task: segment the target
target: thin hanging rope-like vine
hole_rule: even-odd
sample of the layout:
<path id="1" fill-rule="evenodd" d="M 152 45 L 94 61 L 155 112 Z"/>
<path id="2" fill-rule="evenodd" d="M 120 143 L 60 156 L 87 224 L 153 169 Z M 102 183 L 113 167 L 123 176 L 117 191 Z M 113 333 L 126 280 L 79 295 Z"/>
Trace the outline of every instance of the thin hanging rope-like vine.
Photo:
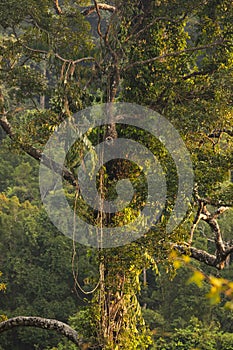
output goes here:
<path id="1" fill-rule="evenodd" d="M 76 190 L 74 205 L 73 224 L 73 232 L 72 239 L 73 245 L 72 264 L 72 272 L 75 284 L 75 289 L 76 287 L 77 286 L 82 293 L 86 295 L 92 294 L 96 291 L 99 286 L 100 282 L 100 278 L 96 285 L 93 289 L 89 291 L 85 291 L 80 284 L 78 280 L 78 278 L 79 270 L 78 272 L 79 267 L 78 263 L 78 259 L 76 259 L 76 263 L 77 265 L 75 268 L 75 258 L 77 257 L 75 240 L 76 224 L 76 214 L 78 198 L 79 193 L 79 189 Z"/>

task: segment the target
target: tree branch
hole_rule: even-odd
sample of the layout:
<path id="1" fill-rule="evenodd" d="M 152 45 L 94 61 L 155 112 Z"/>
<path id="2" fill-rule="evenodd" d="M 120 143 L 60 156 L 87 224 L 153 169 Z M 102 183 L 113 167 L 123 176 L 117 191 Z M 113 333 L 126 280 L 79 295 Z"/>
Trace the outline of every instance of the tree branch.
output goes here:
<path id="1" fill-rule="evenodd" d="M 225 212 L 229 208 L 225 206 L 220 207 L 211 214 L 206 207 L 208 200 L 201 198 L 198 193 L 197 188 L 194 188 L 194 196 L 199 205 L 197 213 L 190 231 L 190 236 L 189 243 L 181 244 L 175 244 L 174 248 L 183 254 L 189 253 L 191 257 L 210 266 L 215 267 L 219 269 L 223 269 L 227 258 L 233 251 L 233 246 L 229 246 L 229 244 L 223 241 L 222 233 L 219 225 L 217 220 L 218 216 Z M 205 221 L 209 226 L 213 234 L 216 251 L 215 255 L 209 253 L 204 250 L 200 250 L 194 247 L 189 246 L 191 245 L 194 233 L 194 232 L 200 220 Z"/>
<path id="2" fill-rule="evenodd" d="M 229 254 L 233 253 L 233 246 L 231 246 L 225 250 L 225 252 L 226 256 L 231 255 Z"/>
<path id="3" fill-rule="evenodd" d="M 188 255 L 193 258 L 199 261 L 200 262 L 202 262 L 209 266 L 211 266 L 220 269 L 216 260 L 216 256 L 211 254 L 210 254 L 204 250 L 201 250 L 194 247 L 190 247 L 186 245 L 180 244 L 175 244 L 171 246 L 174 248 L 172 249 L 174 249 L 180 252 L 179 253 L 183 254 Z"/>
<path id="4" fill-rule="evenodd" d="M 153 21 L 144 26 L 143 28 L 138 31 L 138 25 L 142 24 L 141 23 L 141 21 L 136 25 L 135 26 L 132 30 L 130 34 L 126 37 L 125 42 L 128 42 L 133 36 L 134 40 L 143 33 L 151 27 L 157 22 L 159 21 L 163 21 L 167 20 L 168 21 L 173 21 L 168 17 L 156 17 Z"/>
<path id="5" fill-rule="evenodd" d="M 221 133 L 225 133 L 232 137 L 233 135 L 233 130 L 223 128 L 222 130 L 217 130 L 208 135 L 209 138 L 218 138 L 223 134 Z"/>
<path id="6" fill-rule="evenodd" d="M 98 10 L 103 10 L 107 11 L 112 12 L 112 13 L 116 11 L 116 7 L 109 5 L 101 3 L 96 4 L 98 5 Z M 96 6 L 94 5 L 92 6 L 90 6 L 81 12 L 82 15 L 87 16 L 96 11 Z"/>
<path id="7" fill-rule="evenodd" d="M 229 208 L 227 207 L 232 207 L 232 202 L 229 203 L 225 202 L 224 202 L 220 200 L 217 201 L 209 198 L 204 198 L 200 197 L 198 193 L 197 188 L 194 188 L 194 196 L 196 200 L 196 201 L 200 202 L 200 201 L 204 203 L 204 205 L 206 205 L 208 204 L 214 207 L 219 207 L 223 206 Z"/>
<path id="8" fill-rule="evenodd" d="M 67 59 L 64 58 L 57 53 L 54 53 L 55 57 L 56 57 L 62 61 L 68 63 L 75 64 L 80 63 L 86 61 L 95 61 L 95 58 L 90 56 L 91 57 L 85 57 L 78 59 L 75 60 Z"/>
<path id="9" fill-rule="evenodd" d="M 11 125 L 8 120 L 5 114 L 0 118 L 0 124 L 8 136 L 15 142 L 20 145 L 20 148 L 33 158 L 40 161 L 46 166 L 55 172 L 62 175 L 64 179 L 77 188 L 78 188 L 78 184 L 76 179 L 73 174 L 70 170 L 64 167 L 62 167 L 57 163 L 53 160 L 44 155 L 42 152 L 31 145 L 25 145 L 18 142 Z"/>
<path id="10" fill-rule="evenodd" d="M 196 71 L 186 75 L 181 78 L 184 80 L 185 80 L 189 79 L 193 77 L 200 76 L 211 75 L 217 70 L 215 69 L 211 69 L 213 70 L 200 71 Z"/>
<path id="11" fill-rule="evenodd" d="M 52 52 L 56 58 L 57 58 L 63 62 L 67 63 L 76 64 L 81 63 L 85 61 L 95 61 L 95 58 L 90 56 L 81 58 L 75 60 L 71 59 L 67 59 L 61 56 L 57 53 L 56 52 Z M 45 50 L 35 49 L 32 48 L 23 43 L 18 36 L 16 31 L 13 29 L 14 34 L 18 42 L 27 50 L 31 52 L 46 55 L 47 55 L 51 52 Z"/>
<path id="12" fill-rule="evenodd" d="M 189 244 L 191 244 L 193 239 L 194 232 L 200 220 L 201 220 L 203 208 L 203 203 L 201 202 L 200 201 L 197 213 L 193 222 L 193 224 L 191 228 L 190 235 Z"/>
<path id="13" fill-rule="evenodd" d="M 79 346 L 81 343 L 78 337 L 78 335 L 76 331 L 66 324 L 57 320 L 38 317 L 24 316 L 20 316 L 12 318 L 0 323 L 0 333 L 10 330 L 16 327 L 22 327 L 20 326 L 27 327 L 34 327 L 49 330 L 53 330 L 60 334 L 64 335 L 67 338 L 75 344 Z"/>
<path id="14" fill-rule="evenodd" d="M 98 16 L 97 31 L 98 34 L 101 39 L 103 36 L 101 30 L 101 15 L 100 13 L 98 4 L 96 0 L 94 0 L 94 4 L 96 12 Z"/>
<path id="15" fill-rule="evenodd" d="M 59 0 L 53 0 L 54 4 L 54 7 L 57 14 L 60 15 L 62 14 L 62 10 L 59 4 Z"/>
<path id="16" fill-rule="evenodd" d="M 208 45 L 204 45 L 190 48 L 184 49 L 182 50 L 169 53 L 168 53 L 158 56 L 145 60 L 136 61 L 126 66 L 125 69 L 126 70 L 133 68 L 133 67 L 146 64 L 169 57 L 175 57 L 185 53 L 198 51 L 203 50 L 214 47 L 219 45 L 223 45 L 226 41 L 222 40 L 219 40 Z"/>
<path id="17" fill-rule="evenodd" d="M 206 206 L 203 206 L 203 212 L 204 216 L 201 219 L 208 223 L 214 235 L 215 239 L 215 243 L 217 252 L 216 253 L 216 257 L 221 259 L 223 257 L 225 250 L 225 246 L 223 242 L 221 231 L 219 225 L 217 221 L 217 216 L 219 215 L 226 210 L 228 209 L 226 208 L 223 209 L 225 210 L 221 210 L 222 207 L 217 210 L 214 214 L 212 214 L 207 210 Z"/>

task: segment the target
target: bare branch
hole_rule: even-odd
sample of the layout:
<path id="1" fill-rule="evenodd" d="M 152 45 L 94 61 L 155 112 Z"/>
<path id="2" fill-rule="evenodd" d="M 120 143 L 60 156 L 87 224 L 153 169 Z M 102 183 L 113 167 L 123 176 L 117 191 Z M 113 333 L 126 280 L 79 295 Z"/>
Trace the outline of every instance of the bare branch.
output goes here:
<path id="1" fill-rule="evenodd" d="M 219 215 L 223 214 L 225 211 L 229 210 L 229 207 L 222 206 L 218 208 L 212 215 L 212 219 L 216 219 Z"/>
<path id="2" fill-rule="evenodd" d="M 184 80 L 185 80 L 189 79 L 193 77 L 200 76 L 212 75 L 217 70 L 215 69 L 211 69 L 213 70 L 200 71 L 196 71 L 186 75 L 181 78 Z"/>
<path id="3" fill-rule="evenodd" d="M 204 250 L 198 249 L 194 247 L 187 247 L 184 243 L 184 245 L 180 244 L 177 244 L 173 245 L 173 248 L 180 252 L 181 254 L 185 254 L 188 255 L 196 260 L 200 262 L 202 262 L 209 266 L 211 266 L 220 270 L 224 269 L 226 262 L 227 259 L 230 254 L 233 253 L 233 246 L 230 247 L 226 249 L 224 253 L 220 256 L 215 255 L 211 254 Z"/>
<path id="4" fill-rule="evenodd" d="M 67 59 L 64 58 L 57 53 L 54 53 L 55 58 L 56 57 L 62 61 L 68 63 L 75 64 L 80 63 L 86 61 L 95 61 L 95 58 L 90 56 L 91 57 L 85 57 L 78 59 L 75 60 Z"/>
<path id="5" fill-rule="evenodd" d="M 126 66 L 125 69 L 126 70 L 130 69 L 136 66 L 142 65 L 154 62 L 169 57 L 175 57 L 185 53 L 198 51 L 203 50 L 214 47 L 219 45 L 223 45 L 226 41 L 222 40 L 219 40 L 208 45 L 204 45 L 190 48 L 184 49 L 182 50 L 169 53 L 168 53 L 158 56 L 145 60 L 136 61 Z"/>
<path id="6" fill-rule="evenodd" d="M 194 247 L 189 247 L 185 245 L 180 244 L 177 244 L 173 245 L 173 248 L 178 251 L 182 254 L 189 255 L 193 258 L 199 261 L 200 262 L 202 262 L 209 266 L 211 266 L 219 269 L 218 263 L 215 255 L 210 254 L 204 250 L 201 250 Z"/>
<path id="7" fill-rule="evenodd" d="M 20 41 L 18 38 L 17 39 L 23 47 L 29 51 L 36 53 L 38 53 L 48 55 L 49 52 L 44 50 L 36 49 L 31 48 L 21 42 Z"/>
<path id="8" fill-rule="evenodd" d="M 225 250 L 226 257 L 232 253 L 233 253 L 233 246 L 231 246 Z"/>
<path id="9" fill-rule="evenodd" d="M 233 246 L 229 246 L 229 243 L 223 241 L 222 233 L 219 225 L 217 220 L 218 216 L 225 212 L 229 208 L 225 206 L 221 206 L 211 214 L 207 208 L 208 200 L 203 199 L 199 196 L 197 188 L 194 188 L 194 196 L 199 205 L 197 213 L 190 231 L 190 238 L 189 243 L 179 244 L 175 244 L 175 248 L 183 254 L 190 254 L 190 256 L 201 262 L 203 262 L 208 265 L 215 267 L 219 269 L 223 269 L 225 265 L 227 257 L 233 252 Z M 191 247 L 190 244 L 192 243 L 194 231 L 196 228 L 200 220 L 205 221 L 209 226 L 213 234 L 214 238 L 214 242 L 216 247 L 216 251 L 215 255 L 210 254 L 204 250 L 200 250 L 194 247 Z"/>
<path id="10" fill-rule="evenodd" d="M 208 198 L 204 198 L 200 197 L 198 193 L 197 188 L 194 188 L 194 195 L 195 199 L 199 202 L 203 202 L 205 205 L 208 204 L 215 207 L 219 207 L 223 206 L 226 207 L 232 207 L 232 202 L 230 203 L 224 202 L 220 200 L 215 200 Z"/>
<path id="11" fill-rule="evenodd" d="M 101 15 L 100 13 L 98 4 L 96 0 L 93 0 L 94 2 L 95 9 L 98 16 L 97 32 L 101 39 L 103 36 L 101 30 Z"/>
<path id="12" fill-rule="evenodd" d="M 197 213 L 194 220 L 193 224 L 191 228 L 190 235 L 189 244 L 191 244 L 193 239 L 194 232 L 198 224 L 202 217 L 203 205 L 202 201 L 201 203 L 200 201 Z"/>
<path id="13" fill-rule="evenodd" d="M 20 316 L 12 318 L 0 323 L 0 333 L 10 330 L 16 327 L 34 327 L 49 330 L 53 330 L 60 334 L 64 335 L 67 338 L 75 344 L 79 346 L 81 342 L 80 341 L 77 332 L 74 330 L 68 325 L 64 323 L 54 319 L 48 319 L 39 317 L 23 316 Z"/>
<path id="14" fill-rule="evenodd" d="M 8 121 L 5 115 L 3 115 L 0 120 L 0 124 L 4 130 L 8 135 L 11 138 L 13 138 L 14 135 L 13 132 L 11 125 Z"/>
<path id="15" fill-rule="evenodd" d="M 200 198 L 197 189 L 197 187 L 194 191 L 196 199 L 198 200 L 200 206 L 202 206 L 201 214 L 203 214 L 201 218 L 204 221 L 209 225 L 214 235 L 215 242 L 216 248 L 216 258 L 222 260 L 225 254 L 225 245 L 223 241 L 222 236 L 221 230 L 217 221 L 217 217 L 228 209 L 230 209 L 228 207 L 224 207 L 222 206 L 215 211 L 215 212 L 211 214 L 207 209 L 206 204 L 207 204 L 205 198 L 204 200 Z"/>
<path id="16" fill-rule="evenodd" d="M 62 10 L 59 4 L 59 0 L 53 0 L 54 4 L 54 7 L 57 14 L 60 15 L 62 14 Z"/>
<path id="17" fill-rule="evenodd" d="M 218 138 L 223 134 L 221 133 L 225 133 L 232 137 L 233 135 L 233 130 L 222 128 L 224 129 L 218 130 L 217 130 L 208 135 L 209 138 Z"/>
<path id="18" fill-rule="evenodd" d="M 50 52 L 45 50 L 35 49 L 32 48 L 23 43 L 18 36 L 16 31 L 14 29 L 14 34 L 18 42 L 27 50 L 34 53 L 42 54 L 47 55 L 53 53 L 55 57 L 62 61 L 63 62 L 74 64 L 83 63 L 81 62 L 88 61 L 95 61 L 95 58 L 90 56 L 77 59 L 76 60 L 63 58 L 62 56 L 55 52 Z"/>
<path id="19" fill-rule="evenodd" d="M 163 20 L 167 20 L 171 21 L 171 19 L 167 17 L 158 17 L 153 20 L 153 21 L 146 25 L 141 29 L 138 31 L 137 32 L 138 27 L 141 23 L 141 21 L 138 22 L 132 30 L 131 32 L 125 40 L 125 42 L 128 42 L 131 38 L 132 36 L 135 39 L 139 36 L 144 32 L 154 25 L 157 22 Z"/>
<path id="20" fill-rule="evenodd" d="M 203 212 L 204 216 L 201 219 L 208 223 L 214 235 L 215 239 L 215 243 L 217 251 L 216 254 L 217 259 L 219 255 L 220 259 L 223 255 L 225 251 L 225 246 L 222 238 L 222 234 L 218 223 L 216 219 L 216 218 L 219 214 L 220 216 L 221 210 L 219 211 L 219 210 L 213 214 L 212 214 L 207 210 L 206 206 L 203 206 Z M 218 211 L 218 214 L 215 213 L 217 213 Z"/>
<path id="21" fill-rule="evenodd" d="M 101 10 L 112 12 L 112 13 L 116 11 L 116 7 L 109 5 L 101 3 L 98 3 L 98 9 Z M 86 9 L 81 12 L 82 15 L 87 16 L 96 11 L 96 6 L 94 5 L 92 6 L 90 6 Z"/>

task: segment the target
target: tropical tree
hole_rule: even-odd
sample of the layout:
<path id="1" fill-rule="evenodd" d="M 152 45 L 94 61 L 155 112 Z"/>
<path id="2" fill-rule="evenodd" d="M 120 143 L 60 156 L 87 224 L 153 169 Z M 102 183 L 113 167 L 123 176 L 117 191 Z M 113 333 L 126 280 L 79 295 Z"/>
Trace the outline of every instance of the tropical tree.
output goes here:
<path id="1" fill-rule="evenodd" d="M 232 163 L 232 92 L 233 74 L 232 29 L 233 6 L 231 0 L 209 1 L 176 0 L 172 1 L 109 1 L 105 3 L 78 1 L 37 1 L 31 0 L 17 1 L 13 0 L 9 3 L 0 3 L 0 12 L 2 20 L 1 43 L 1 115 L 0 124 L 16 148 L 21 150 L 40 162 L 44 145 L 52 133 L 61 122 L 72 119 L 72 115 L 85 107 L 104 102 L 113 103 L 117 101 L 136 102 L 149 107 L 166 116 L 181 134 L 192 157 L 196 184 L 187 217 L 179 227 L 170 234 L 166 234 L 166 225 L 175 202 L 177 191 L 177 179 L 176 168 L 164 147 L 144 131 L 120 125 L 110 121 L 105 130 L 91 131 L 89 137 L 93 143 L 99 138 L 114 141 L 120 136 L 132 137 L 141 142 L 158 154 L 170 183 L 167 205 L 158 223 L 145 237 L 121 248 L 101 249 L 96 252 L 99 263 L 99 281 L 94 292 L 91 312 L 93 333 L 95 337 L 92 344 L 94 348 L 115 349 L 119 348 L 136 349 L 147 348 L 151 341 L 143 319 L 137 297 L 140 288 L 139 277 L 143 269 L 151 266 L 156 269 L 159 262 L 173 269 L 173 261 L 168 259 L 171 249 L 182 255 L 187 255 L 219 270 L 223 269 L 233 249 L 231 241 L 226 241 L 217 219 L 232 206 L 232 183 L 228 181 Z M 17 326 L 32 326 L 57 330 L 79 345 L 82 341 L 74 330 L 56 320 L 20 316 L 0 324 L 1 331 Z M 77 157 L 88 143 L 85 137 L 81 143 L 75 145 L 68 155 L 66 166 L 61 170 L 66 183 L 67 197 L 75 202 L 75 198 L 83 204 L 78 188 L 75 166 L 81 163 L 83 157 Z M 117 174 L 114 165 L 101 170 L 98 181 L 110 189 L 103 197 L 114 195 L 113 183 L 122 178 L 122 174 Z M 210 250 L 195 246 L 195 235 L 201 220 L 209 227 L 208 238 L 214 241 L 214 249 Z M 106 225 L 119 224 L 126 220 L 132 220 L 132 210 L 116 218 L 101 217 Z M 120 170 L 126 178 L 132 169 L 127 163 L 121 163 Z M 51 159 L 44 159 L 45 165 L 56 171 L 57 167 Z M 91 216 L 84 204 L 82 215 Z M 133 166 L 134 172 L 139 170 Z"/>

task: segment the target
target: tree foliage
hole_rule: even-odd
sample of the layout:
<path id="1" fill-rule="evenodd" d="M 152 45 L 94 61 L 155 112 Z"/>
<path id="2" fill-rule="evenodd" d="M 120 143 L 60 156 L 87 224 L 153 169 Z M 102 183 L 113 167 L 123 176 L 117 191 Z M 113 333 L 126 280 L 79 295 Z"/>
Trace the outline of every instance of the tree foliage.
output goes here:
<path id="1" fill-rule="evenodd" d="M 175 169 L 167 153 L 154 138 L 138 130 L 110 124 L 108 130 L 114 138 L 120 135 L 135 137 L 155 151 L 167 172 L 171 184 L 167 207 L 157 227 L 142 239 L 124 247 L 98 251 L 93 254 L 99 265 L 99 280 L 95 275 L 91 283 L 97 285 L 90 307 L 71 318 L 73 326 L 84 330 L 89 319 L 95 338 L 84 339 L 96 348 L 113 349 L 146 349 L 151 343 L 148 329 L 143 319 L 142 312 L 137 296 L 140 291 L 140 277 L 142 270 L 152 268 L 158 273 L 158 264 L 162 264 L 169 272 L 179 267 L 179 259 L 175 265 L 168 257 L 172 249 L 182 256 L 190 256 L 222 271 L 233 251 L 231 237 L 223 233 L 219 220 L 232 205 L 232 184 L 229 180 L 229 172 L 232 168 L 233 82 L 232 20 L 233 16 L 232 1 L 228 0 L 196 2 L 192 0 L 156 1 L 146 0 L 94 2 L 80 1 L 57 1 L 13 0 L 0 3 L 1 29 L 0 40 L 1 60 L 0 75 L 1 79 L 0 98 L 1 126 L 8 136 L 7 144 L 18 152 L 24 151 L 37 160 L 41 160 L 43 147 L 51 134 L 63 120 L 72 120 L 72 114 L 88 106 L 102 102 L 127 101 L 145 105 L 163 114 L 181 134 L 192 157 L 196 185 L 189 213 L 180 227 L 170 235 L 166 235 L 165 227 L 177 192 Z M 4 153 L 0 171 L 4 178 L 1 182 L 1 246 L 9 246 L 8 252 L 3 255 L 2 264 L 9 273 L 7 298 L 10 306 L 14 285 L 23 286 L 24 296 L 14 296 L 15 305 L 14 312 L 22 312 L 19 305 L 27 303 L 30 312 L 30 300 L 39 298 L 35 309 L 41 316 L 62 318 L 71 314 L 75 304 L 67 289 L 72 277 L 68 260 L 77 257 L 73 245 L 51 228 L 39 204 L 38 191 L 35 187 L 35 169 L 27 159 L 20 164 L 10 155 L 10 165 Z M 75 166 L 83 160 L 79 156 L 88 144 L 84 141 L 73 146 L 68 156 L 64 176 L 67 197 L 71 203 L 76 196 L 77 179 L 75 175 Z M 173 337 L 171 346 L 197 346 L 192 333 L 198 334 L 201 325 L 193 319 L 194 325 L 176 332 Z M 210 298 L 218 298 L 222 291 L 228 291 L 231 286 L 227 279 L 216 279 L 209 280 L 217 290 L 210 292 Z M 93 130 L 88 136 L 91 142 L 109 136 L 105 130 Z M 202 272 L 195 272 L 190 281 L 202 285 L 204 278 Z M 114 196 L 110 173 L 105 176 L 109 197 Z M 132 220 L 133 212 L 131 208 L 123 214 L 123 220 Z M 31 296 L 32 283 L 40 291 L 39 296 Z M 155 324 L 163 324 L 163 317 L 153 314 Z M 64 314 L 59 314 L 59 304 L 64 303 Z M 125 164 L 120 168 L 129 174 L 130 167 Z M 43 298 L 48 292 L 45 286 L 51 286 L 50 296 Z M 83 205 L 83 215 L 91 216 Z M 215 343 L 208 335 L 209 347 Z M 13 173 L 15 181 L 14 186 L 10 179 Z M 65 259 L 59 260 L 61 252 Z M 122 217 L 115 219 L 118 224 Z M 84 338 L 89 336 L 83 331 Z M 221 289 L 216 285 L 221 283 Z"/>

